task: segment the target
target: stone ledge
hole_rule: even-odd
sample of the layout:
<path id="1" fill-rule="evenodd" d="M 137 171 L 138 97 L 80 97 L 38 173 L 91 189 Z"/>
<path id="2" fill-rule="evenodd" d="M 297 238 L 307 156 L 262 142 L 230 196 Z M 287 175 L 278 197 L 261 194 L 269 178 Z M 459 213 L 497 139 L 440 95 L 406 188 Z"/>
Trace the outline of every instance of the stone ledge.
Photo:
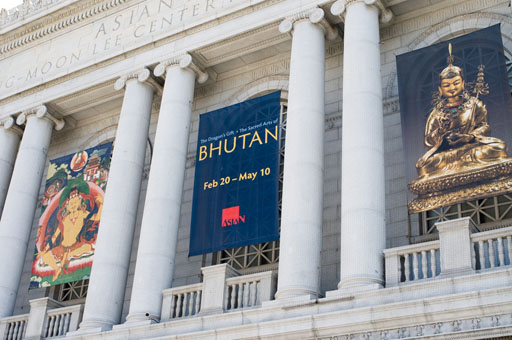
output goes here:
<path id="1" fill-rule="evenodd" d="M 87 339 L 200 339 L 255 338 L 261 339 L 292 338 L 315 338 L 320 339 L 338 336 L 355 336 L 349 339 L 414 338 L 421 336 L 431 339 L 471 339 L 480 336 L 500 336 L 512 334 L 512 268 L 508 269 L 491 271 L 483 273 L 402 285 L 395 287 L 355 293 L 351 296 L 336 296 L 325 298 L 306 304 L 302 301 L 293 304 L 230 312 L 222 314 L 194 317 L 157 324 L 118 329 L 108 332 L 87 335 Z M 68 338 L 79 339 L 82 337 L 68 334 Z"/>

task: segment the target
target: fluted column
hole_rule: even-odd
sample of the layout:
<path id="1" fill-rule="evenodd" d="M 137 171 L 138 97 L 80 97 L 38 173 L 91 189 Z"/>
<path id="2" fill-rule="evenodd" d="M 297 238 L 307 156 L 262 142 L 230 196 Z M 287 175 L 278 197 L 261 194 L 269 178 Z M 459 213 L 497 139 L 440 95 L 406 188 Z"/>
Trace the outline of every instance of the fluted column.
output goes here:
<path id="1" fill-rule="evenodd" d="M 120 321 L 128 272 L 143 170 L 154 89 L 150 81 L 150 71 L 145 68 L 140 71 L 130 74 L 119 79 L 114 85 L 117 90 L 125 89 L 125 93 L 119 120 L 103 209 L 99 229 L 83 319 L 79 332 L 91 328 L 95 330 L 107 330 Z"/>
<path id="2" fill-rule="evenodd" d="M 207 74 L 199 69 L 193 62 L 191 55 L 187 54 L 160 63 L 155 69 L 155 76 L 166 75 L 154 146 L 154 150 L 149 177 L 137 257 L 134 280 L 127 323 L 148 320 L 145 313 L 149 313 L 150 320 L 159 320 L 161 311 L 162 299 L 162 290 L 171 287 L 178 234 L 187 149 L 189 140 L 189 132 L 195 81 L 197 76 L 199 82 L 207 81 Z"/>
<path id="3" fill-rule="evenodd" d="M 324 137 L 325 34 L 329 38 L 336 37 L 336 31 L 324 20 L 324 10 L 317 8 L 296 15 L 283 21 L 280 26 L 280 32 L 293 34 L 290 67 L 286 143 L 285 152 L 281 226 L 279 273 L 277 299 L 298 296 L 316 296 L 319 290 L 320 258 L 322 238 L 323 185 L 324 157 L 323 149 Z"/>
<path id="4" fill-rule="evenodd" d="M 341 0 L 332 5 L 331 12 L 336 15 L 345 14 L 344 41 L 343 82 L 342 168 L 342 176 L 341 262 L 341 280 L 337 288 L 368 287 L 378 287 L 383 284 L 383 250 L 385 246 L 385 194 L 382 99 L 379 40 L 379 11 L 383 11 L 383 19 L 390 19 L 390 12 L 384 9 L 380 1 L 370 0 Z"/>
<path id="5" fill-rule="evenodd" d="M 0 318 L 11 315 L 13 311 L 16 299 L 17 291 L 20 281 L 29 238 L 37 203 L 53 127 L 59 130 L 63 127 L 64 122 L 55 118 L 50 114 L 45 106 L 40 106 L 24 112 L 16 119 L 19 125 L 26 124 L 25 129 L 16 160 L 0 224 L 0 274 Z"/>
<path id="6" fill-rule="evenodd" d="M 15 123 L 14 118 L 10 117 L 0 122 L 0 217 L 1 217 L 12 173 L 14 167 L 14 163 L 17 153 L 21 136 L 23 132 Z"/>

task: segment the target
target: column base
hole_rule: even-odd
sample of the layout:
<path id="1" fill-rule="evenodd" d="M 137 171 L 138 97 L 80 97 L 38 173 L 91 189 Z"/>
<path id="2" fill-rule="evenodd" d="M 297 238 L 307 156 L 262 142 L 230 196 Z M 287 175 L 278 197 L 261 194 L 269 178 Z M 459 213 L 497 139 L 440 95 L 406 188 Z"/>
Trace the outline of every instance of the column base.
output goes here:
<path id="1" fill-rule="evenodd" d="M 199 313 L 198 314 L 199 316 L 203 316 L 220 314 L 224 313 L 224 309 L 222 308 L 209 308 L 205 309 L 201 309 Z"/>
<path id="2" fill-rule="evenodd" d="M 435 277 L 441 279 L 445 278 L 449 278 L 453 277 L 460 276 L 475 274 L 476 272 L 473 268 L 469 267 L 471 268 L 462 268 L 446 270 L 442 270 L 439 276 Z"/>
<path id="3" fill-rule="evenodd" d="M 108 330 L 110 329 L 103 329 L 100 327 L 93 327 L 89 328 L 81 328 L 75 331 L 70 332 L 66 333 L 66 337 L 72 337 L 90 334 L 98 333 L 103 332 Z"/>
<path id="4" fill-rule="evenodd" d="M 87 321 L 82 321 L 78 330 L 72 333 L 77 335 L 95 333 L 107 331 L 111 331 L 114 324 L 113 322 L 108 322 L 100 320 L 85 320 Z"/>
<path id="5" fill-rule="evenodd" d="M 353 294 L 361 293 L 383 289 L 383 285 L 376 283 L 372 283 L 374 284 L 369 284 L 358 286 L 342 287 L 341 288 L 339 283 L 338 286 L 338 290 L 330 291 L 326 292 L 326 296 L 327 298 L 336 297 L 352 297 L 355 295 Z"/>
<path id="6" fill-rule="evenodd" d="M 160 322 L 160 317 L 159 315 L 155 315 L 145 312 L 147 313 L 130 313 L 126 318 L 126 320 L 124 324 L 118 325 L 113 326 L 113 329 L 116 329 L 120 327 L 125 325 L 129 325 L 131 327 L 137 325 L 145 325 L 149 324 L 158 323 Z"/>
<path id="7" fill-rule="evenodd" d="M 320 298 L 321 296 L 318 292 L 311 290 L 303 288 L 284 288 L 286 289 L 281 289 L 276 292 L 275 297 L 276 300 L 286 299 L 293 298 L 298 298 L 306 296 L 312 299 Z"/>
<path id="8" fill-rule="evenodd" d="M 385 282 L 381 279 L 373 277 L 365 276 L 358 276 L 356 277 L 352 277 L 341 280 L 338 284 L 338 289 L 341 290 L 359 291 L 370 290 L 383 287 Z"/>
<path id="9" fill-rule="evenodd" d="M 315 303 L 317 299 L 316 295 L 303 295 L 299 296 L 295 296 L 283 297 L 277 300 L 266 301 L 262 302 L 262 308 L 273 307 L 289 307 L 302 305 L 313 304 Z"/>
<path id="10" fill-rule="evenodd" d="M 120 330 L 129 328 L 146 326 L 157 323 L 157 322 L 147 319 L 145 320 L 135 321 L 125 322 L 124 324 L 114 325 L 112 329 L 115 330 Z"/>

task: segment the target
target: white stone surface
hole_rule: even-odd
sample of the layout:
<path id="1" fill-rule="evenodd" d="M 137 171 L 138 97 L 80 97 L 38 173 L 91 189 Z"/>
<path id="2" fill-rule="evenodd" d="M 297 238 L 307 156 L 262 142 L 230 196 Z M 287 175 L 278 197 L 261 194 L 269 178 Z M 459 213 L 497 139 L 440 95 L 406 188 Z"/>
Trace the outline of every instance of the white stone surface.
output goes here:
<path id="1" fill-rule="evenodd" d="M 30 300 L 30 309 L 29 318 L 25 332 L 24 339 L 31 340 L 39 340 L 46 335 L 43 333 L 47 330 L 44 328 L 49 326 L 46 318 L 48 310 L 54 308 L 58 307 L 62 307 L 62 305 L 55 301 L 49 298 L 41 298 L 41 299 Z"/>
<path id="2" fill-rule="evenodd" d="M 54 124 L 51 120 L 35 113 L 36 111 L 46 113 L 46 107 L 37 107 L 26 118 L 26 127 L 16 160 L 9 189 L 0 223 L 0 258 L 6 260 L 0 262 L 0 317 L 11 316 L 14 309 L 16 296 L 20 282 L 26 252 L 37 203 L 40 185 L 46 162 L 46 157 Z"/>
<path id="3" fill-rule="evenodd" d="M 324 132 L 325 40 L 322 26 L 312 23 L 309 18 L 290 23 L 293 27 L 293 35 L 290 65 L 290 76 L 284 169 L 280 247 L 279 277 L 276 298 L 283 298 L 304 295 L 315 296 L 319 294 L 320 256 L 322 240 L 322 227 L 324 160 L 323 142 Z M 281 32 L 285 32 L 287 20 L 280 25 Z"/>
<path id="4" fill-rule="evenodd" d="M 231 267 L 225 264 L 218 265 L 201 268 L 203 276 L 203 291 L 201 303 L 201 308 L 200 315 L 218 314 L 224 312 L 224 305 L 227 292 L 225 283 L 226 279 L 241 275 Z"/>
<path id="5" fill-rule="evenodd" d="M 449 276 L 466 272 L 470 272 L 473 270 L 472 261 L 472 250 L 471 233 L 475 231 L 476 227 L 470 217 L 466 217 L 453 221 L 436 222 L 436 228 L 438 229 L 439 233 L 440 246 L 442 250 L 440 259 L 442 271 L 441 275 L 445 276 Z"/>
<path id="6" fill-rule="evenodd" d="M 342 166 L 341 259 L 340 288 L 350 288 L 356 286 L 383 284 L 383 250 L 385 246 L 385 195 L 382 96 L 381 89 L 379 40 L 379 9 L 373 5 L 368 5 L 361 1 L 356 1 L 348 4 L 345 15 L 343 78 L 343 125 Z"/>
<path id="7" fill-rule="evenodd" d="M 0 124 L 0 217 L 1 217 L 13 169 L 18 149 L 21 136 L 21 130 L 15 127 L 15 123 L 13 118 L 9 118 Z"/>
<path id="8" fill-rule="evenodd" d="M 113 153 L 108 182 L 95 251 L 91 273 L 83 320 L 80 327 L 85 331 L 89 328 L 109 329 L 120 321 L 131 250 L 141 183 L 154 89 L 152 85 L 147 82 L 149 71 L 145 69 L 140 72 L 121 79 L 115 85 L 120 89 L 126 87 Z"/>
<path id="9" fill-rule="evenodd" d="M 195 72 L 186 65 L 182 67 L 178 64 L 174 63 L 166 67 L 166 81 L 163 92 L 154 146 L 154 150 L 145 203 L 132 293 L 130 305 L 130 312 L 127 318 L 128 322 L 146 320 L 146 312 L 154 319 L 160 319 L 162 300 L 162 290 L 171 287 L 174 268 L 184 178 L 190 127 L 192 100 L 194 94 Z"/>
<path id="10" fill-rule="evenodd" d="M 89 334 L 86 339 L 159 339 L 163 338 L 182 339 L 239 339 L 243 338 L 276 339 L 345 339 L 396 339 L 403 338 L 414 339 L 423 336 L 433 340 L 458 339 L 478 339 L 512 335 L 512 307 L 511 268 L 502 270 L 443 279 L 429 280 L 424 282 L 377 290 L 347 294 L 339 290 L 326 298 L 308 301 L 300 300 L 283 304 L 265 305 L 261 308 L 251 309 L 220 314 L 199 316 L 175 320 L 158 324 L 135 325 L 131 328 L 121 328 L 108 332 Z M 68 334 L 68 339 L 82 339 L 81 337 Z"/>

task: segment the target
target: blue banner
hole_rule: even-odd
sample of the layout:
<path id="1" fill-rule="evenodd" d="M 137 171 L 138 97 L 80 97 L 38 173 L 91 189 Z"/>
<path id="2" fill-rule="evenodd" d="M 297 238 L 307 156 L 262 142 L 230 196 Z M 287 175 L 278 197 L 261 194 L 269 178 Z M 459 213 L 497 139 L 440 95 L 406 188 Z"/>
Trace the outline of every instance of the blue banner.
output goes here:
<path id="1" fill-rule="evenodd" d="M 198 136 L 189 256 L 212 252 L 224 249 L 271 241 L 279 239 L 278 218 L 278 175 L 280 92 L 276 92 L 201 115 Z"/>

